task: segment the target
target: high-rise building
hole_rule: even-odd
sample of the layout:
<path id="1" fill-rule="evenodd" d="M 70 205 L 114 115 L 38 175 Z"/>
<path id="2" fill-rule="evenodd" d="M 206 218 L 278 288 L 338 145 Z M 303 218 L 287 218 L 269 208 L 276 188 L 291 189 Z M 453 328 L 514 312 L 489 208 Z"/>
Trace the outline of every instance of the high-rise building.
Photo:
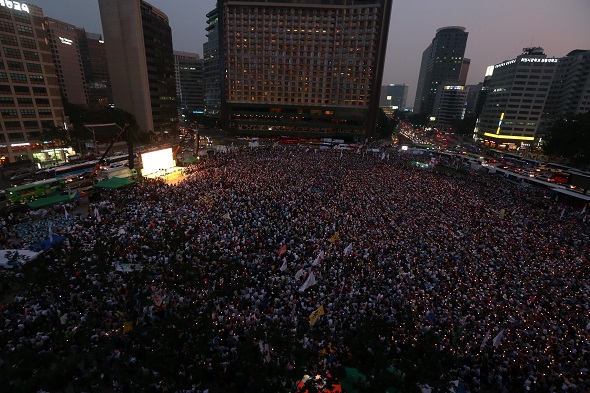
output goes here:
<path id="1" fill-rule="evenodd" d="M 537 142 L 536 137 L 558 61 L 558 58 L 548 58 L 541 47 L 524 49 L 522 54 L 514 58 L 495 65 L 490 81 L 489 91 L 475 130 L 476 136 L 490 147 L 529 148 Z"/>
<path id="2" fill-rule="evenodd" d="M 417 88 L 415 106 L 414 110 L 429 116 L 433 114 L 434 107 L 434 103 L 439 86 L 451 86 L 462 85 L 464 86 L 470 61 L 464 58 L 464 56 L 468 34 L 464 27 L 456 26 L 451 26 L 438 29 L 431 43 L 423 53 L 420 72 L 419 80 Z"/>
<path id="3" fill-rule="evenodd" d="M 44 23 L 45 28 L 54 63 L 62 97 L 65 102 L 86 107 L 88 104 L 88 92 L 84 74 L 76 26 L 52 18 L 46 17 Z"/>
<path id="4" fill-rule="evenodd" d="M 590 111 L 590 50 L 573 50 L 564 57 L 560 58 L 556 68 L 555 75 L 550 91 L 544 111 L 546 116 L 553 118 L 570 114 L 582 114 Z"/>
<path id="5" fill-rule="evenodd" d="M 431 49 L 431 44 L 422 52 L 421 63 L 418 81 L 417 83 L 416 92 L 413 110 L 414 113 L 420 113 L 425 98 L 423 95 L 426 76 Z"/>
<path id="6" fill-rule="evenodd" d="M 204 63 L 205 99 L 205 115 L 213 117 L 219 117 L 221 105 L 221 83 L 222 71 L 219 47 L 219 27 L 218 10 L 217 8 L 207 13 L 207 42 L 203 43 Z"/>
<path id="7" fill-rule="evenodd" d="M 338 136 L 350 139 L 364 139 L 374 133 L 377 114 L 392 0 L 332 0 L 328 2 L 313 0 L 293 0 L 247 1 L 219 0 L 221 65 L 225 73 L 222 79 L 222 121 L 225 129 L 242 134 L 309 136 Z"/>
<path id="8" fill-rule="evenodd" d="M 177 101 L 181 111 L 188 111 L 193 113 L 204 112 L 204 91 L 203 68 L 203 61 L 198 54 L 179 51 L 174 51 Z"/>
<path id="9" fill-rule="evenodd" d="M 387 107 L 402 110 L 406 109 L 406 102 L 408 90 L 408 86 L 405 84 L 390 84 L 381 87 L 380 100 L 380 107 Z"/>
<path id="10" fill-rule="evenodd" d="M 13 1 L 12 8 L 7 7 L 0 3 L 1 34 L 0 41 L 0 151 L 3 161 L 11 162 L 28 159 L 35 161 L 40 165 L 60 162 L 65 160 L 65 153 L 58 141 L 46 138 L 44 130 L 60 130 L 66 137 L 67 120 L 64 113 L 59 85 L 44 25 L 44 16 L 41 8 L 19 2 L 17 7 Z"/>
<path id="11" fill-rule="evenodd" d="M 99 0 L 99 5 L 114 103 L 115 106 L 133 114 L 142 130 L 167 133 L 177 126 L 178 117 L 177 113 L 173 54 L 171 29 L 166 14 L 142 0 Z"/>
<path id="12" fill-rule="evenodd" d="M 435 120 L 435 122 L 439 127 L 448 126 L 454 121 L 463 119 L 465 111 L 465 105 L 467 96 L 467 92 L 464 86 L 460 85 L 439 85 L 435 98 L 432 115 Z"/>
<path id="13" fill-rule="evenodd" d="M 78 41 L 88 93 L 88 104 L 91 109 L 103 109 L 108 107 L 113 103 L 110 79 L 104 41 L 101 34 L 87 32 L 83 29 L 79 28 L 77 30 Z"/>

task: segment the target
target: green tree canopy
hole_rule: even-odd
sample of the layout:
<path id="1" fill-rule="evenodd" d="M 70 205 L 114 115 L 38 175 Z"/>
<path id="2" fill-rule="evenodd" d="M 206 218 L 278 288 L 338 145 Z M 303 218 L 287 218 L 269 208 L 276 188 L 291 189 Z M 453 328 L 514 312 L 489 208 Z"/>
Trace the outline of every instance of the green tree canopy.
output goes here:
<path id="1" fill-rule="evenodd" d="M 565 160 L 570 162 L 576 166 L 583 167 L 590 165 L 590 112 L 580 115 L 572 115 L 556 120 L 549 128 L 543 147 L 544 152 L 548 155 L 561 157 Z"/>

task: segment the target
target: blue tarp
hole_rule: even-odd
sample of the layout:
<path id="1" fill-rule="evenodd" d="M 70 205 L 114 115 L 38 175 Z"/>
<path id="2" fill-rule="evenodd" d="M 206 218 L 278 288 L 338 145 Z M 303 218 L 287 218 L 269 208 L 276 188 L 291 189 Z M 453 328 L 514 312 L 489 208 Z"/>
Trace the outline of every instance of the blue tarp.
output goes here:
<path id="1" fill-rule="evenodd" d="M 51 234 L 53 235 L 49 237 L 41 242 L 33 248 L 33 251 L 38 252 L 42 251 L 46 251 L 53 247 L 53 246 L 62 242 L 65 238 L 66 237 L 58 235 L 54 234 Z"/>

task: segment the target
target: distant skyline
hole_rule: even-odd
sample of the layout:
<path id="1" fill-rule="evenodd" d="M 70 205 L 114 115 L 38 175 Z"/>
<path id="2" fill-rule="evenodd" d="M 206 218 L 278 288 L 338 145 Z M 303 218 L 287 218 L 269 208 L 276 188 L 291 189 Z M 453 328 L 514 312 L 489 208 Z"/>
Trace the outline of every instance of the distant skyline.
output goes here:
<path id="1" fill-rule="evenodd" d="M 383 84 L 408 84 L 408 106 L 414 102 L 422 52 L 430 43 L 438 28 L 449 26 L 464 26 L 469 34 L 465 56 L 471 60 L 467 83 L 475 84 L 483 80 L 486 67 L 513 58 L 522 53 L 523 47 L 542 46 L 549 57 L 561 57 L 575 49 L 590 49 L 590 0 L 497 0 L 484 2 L 469 0 L 393 0 L 393 4 L 383 80 Z M 206 40 L 206 14 L 215 8 L 216 0 L 153 0 L 148 2 L 168 15 L 173 36 L 174 50 L 203 54 L 203 44 Z M 42 7 L 45 15 L 84 28 L 89 32 L 102 33 L 98 4 L 98 0 L 33 0 L 25 2 Z"/>

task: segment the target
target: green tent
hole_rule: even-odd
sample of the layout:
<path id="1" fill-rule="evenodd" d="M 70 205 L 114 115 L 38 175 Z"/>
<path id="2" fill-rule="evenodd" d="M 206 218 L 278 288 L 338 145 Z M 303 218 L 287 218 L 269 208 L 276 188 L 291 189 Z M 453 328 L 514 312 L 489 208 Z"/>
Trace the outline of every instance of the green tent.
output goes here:
<path id="1" fill-rule="evenodd" d="M 70 201 L 70 195 L 61 195 L 57 194 L 59 195 L 54 195 L 47 197 L 37 199 L 28 203 L 28 206 L 32 209 L 36 209 L 45 207 L 53 205 L 58 203 Z"/>
<path id="2" fill-rule="evenodd" d="M 358 393 L 359 391 L 355 387 L 356 383 L 362 385 L 366 382 L 366 376 L 361 373 L 358 369 L 346 367 L 346 378 L 341 380 L 341 384 L 344 391 L 348 393 Z"/>
<path id="3" fill-rule="evenodd" d="M 100 188 L 116 189 L 119 188 L 135 183 L 135 181 L 130 179 L 124 178 L 113 177 L 113 178 L 96 183 L 93 187 Z"/>
<path id="4" fill-rule="evenodd" d="M 197 158 L 193 156 L 189 157 L 183 161 L 186 164 L 195 163 L 197 160 Z"/>

